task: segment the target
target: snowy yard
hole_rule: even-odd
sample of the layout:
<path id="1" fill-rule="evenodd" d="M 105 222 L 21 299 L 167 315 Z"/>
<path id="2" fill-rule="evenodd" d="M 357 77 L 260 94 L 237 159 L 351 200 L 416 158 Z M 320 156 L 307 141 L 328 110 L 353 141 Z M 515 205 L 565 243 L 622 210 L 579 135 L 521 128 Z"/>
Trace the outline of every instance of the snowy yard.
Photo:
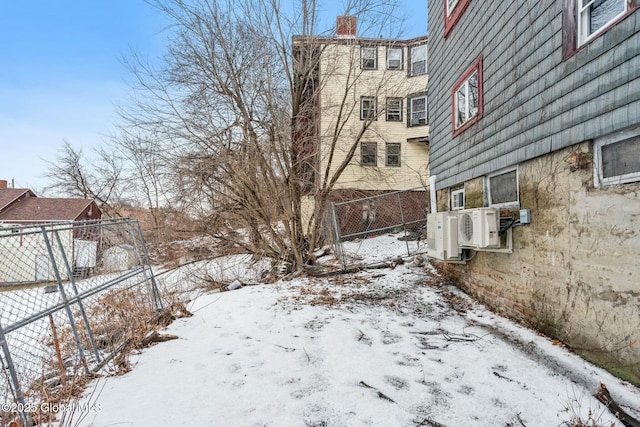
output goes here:
<path id="1" fill-rule="evenodd" d="M 452 287 L 446 286 L 430 266 L 420 267 L 407 263 L 392 269 L 379 269 L 328 278 L 300 278 L 271 285 L 252 286 L 229 292 L 205 294 L 195 299 L 189 307 L 195 316 L 177 320 L 164 331 L 180 338 L 147 349 L 132 358 L 133 370 L 122 376 L 98 380 L 91 402 L 99 405 L 86 414 L 82 426 L 442 426 L 560 426 L 577 415 L 586 421 L 590 410 L 601 426 L 620 425 L 592 396 L 604 382 L 618 402 L 628 408 L 640 408 L 640 391 L 571 354 L 551 341 L 485 310 Z"/>

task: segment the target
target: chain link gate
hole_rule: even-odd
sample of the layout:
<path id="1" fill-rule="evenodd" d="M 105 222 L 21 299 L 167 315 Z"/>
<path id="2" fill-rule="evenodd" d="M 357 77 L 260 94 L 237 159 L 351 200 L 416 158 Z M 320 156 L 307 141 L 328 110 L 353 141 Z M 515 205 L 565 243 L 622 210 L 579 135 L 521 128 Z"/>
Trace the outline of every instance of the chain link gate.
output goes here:
<path id="1" fill-rule="evenodd" d="M 131 219 L 106 219 L 94 221 L 49 223 L 28 226 L 0 224 L 0 356 L 4 378 L 0 387 L 0 427 L 5 426 L 19 418 L 23 426 L 30 426 L 34 422 L 50 421 L 45 403 L 55 401 L 72 390 L 79 377 L 113 367 L 113 360 L 130 341 L 130 333 L 136 322 L 131 320 L 132 313 L 156 313 L 162 305 L 139 224 Z"/>
<path id="2" fill-rule="evenodd" d="M 368 266 L 397 258 L 426 252 L 426 241 L 424 235 L 428 210 L 429 193 L 421 189 L 400 191 L 331 204 L 331 217 L 336 256 L 340 259 L 343 269 Z"/>

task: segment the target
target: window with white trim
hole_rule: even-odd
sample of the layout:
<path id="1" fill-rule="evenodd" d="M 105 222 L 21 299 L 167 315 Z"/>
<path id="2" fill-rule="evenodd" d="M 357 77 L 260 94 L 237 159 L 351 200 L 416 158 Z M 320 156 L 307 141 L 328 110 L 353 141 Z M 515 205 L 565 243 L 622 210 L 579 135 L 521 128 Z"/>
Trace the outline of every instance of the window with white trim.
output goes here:
<path id="1" fill-rule="evenodd" d="M 377 142 L 361 142 L 361 166 L 377 166 Z"/>
<path id="2" fill-rule="evenodd" d="M 363 46 L 361 49 L 361 68 L 364 70 L 377 70 L 377 47 L 367 47 Z"/>
<path id="3" fill-rule="evenodd" d="M 408 106 L 409 110 L 408 119 L 409 121 L 408 126 L 421 126 L 427 124 L 427 99 L 426 95 L 420 95 L 408 98 Z"/>
<path id="4" fill-rule="evenodd" d="M 387 50 L 387 69 L 392 70 L 403 70 L 403 48 L 389 47 Z"/>
<path id="5" fill-rule="evenodd" d="M 455 90 L 454 101 L 455 105 L 454 109 L 455 115 L 455 128 L 458 129 L 478 115 L 479 109 L 479 100 L 478 71 L 476 70 Z"/>
<path id="6" fill-rule="evenodd" d="M 386 143 L 386 166 L 393 166 L 397 167 L 401 166 L 400 160 L 401 158 L 401 143 Z"/>
<path id="7" fill-rule="evenodd" d="M 402 121 L 402 98 L 386 98 L 386 121 Z"/>
<path id="8" fill-rule="evenodd" d="M 422 45 L 418 46 L 410 47 L 410 72 L 410 76 L 422 75 L 427 73 L 427 45 Z"/>
<path id="9" fill-rule="evenodd" d="M 376 117 L 376 97 L 368 97 L 362 96 L 360 104 L 360 120 L 374 120 Z"/>
<path id="10" fill-rule="evenodd" d="M 640 135 L 631 136 L 623 134 L 615 138 L 607 138 L 596 141 L 594 145 L 595 159 L 594 163 L 595 171 L 595 178 L 597 185 L 610 185 L 621 184 L 640 181 Z"/>
<path id="11" fill-rule="evenodd" d="M 453 12 L 459 1 L 460 0 L 446 0 L 446 12 L 448 17 L 450 17 Z"/>
<path id="12" fill-rule="evenodd" d="M 451 209 L 453 210 L 457 210 L 464 209 L 465 205 L 464 204 L 465 197 L 464 199 L 465 194 L 464 187 L 462 188 L 456 189 L 451 191 Z"/>
<path id="13" fill-rule="evenodd" d="M 626 0 L 576 0 L 577 8 L 578 46 L 583 44 L 610 26 L 610 24 L 627 12 L 629 2 Z"/>
<path id="14" fill-rule="evenodd" d="M 489 206 L 503 206 L 507 207 L 519 206 L 519 198 L 518 179 L 517 168 L 507 170 L 498 172 L 494 174 L 488 175 L 485 181 L 486 182 Z"/>

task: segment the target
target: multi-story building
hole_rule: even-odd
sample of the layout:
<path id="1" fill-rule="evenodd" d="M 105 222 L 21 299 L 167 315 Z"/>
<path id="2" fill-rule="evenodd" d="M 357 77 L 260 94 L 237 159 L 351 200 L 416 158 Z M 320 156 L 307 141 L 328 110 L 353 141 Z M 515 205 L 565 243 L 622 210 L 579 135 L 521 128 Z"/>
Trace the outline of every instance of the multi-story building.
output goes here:
<path id="1" fill-rule="evenodd" d="M 426 92 L 427 86 L 427 37 L 404 40 L 356 37 L 356 21 L 354 16 L 338 17 L 336 37 L 294 37 L 293 44 L 297 67 L 313 67 L 312 78 L 304 80 L 300 89 L 304 107 L 296 116 L 298 131 L 296 137 L 301 144 L 301 158 L 305 158 L 307 207 L 312 206 L 314 197 L 321 191 L 328 190 L 332 200 L 368 196 L 396 190 L 423 188 L 428 179 L 428 137 L 429 133 Z"/>
<path id="2" fill-rule="evenodd" d="M 637 0 L 501 2 L 487 2 L 468 0 L 444 0 L 429 3 L 429 45 L 430 173 L 439 211 L 450 211 L 453 219 L 457 209 L 497 207 L 501 217 L 514 219 L 502 221 L 502 232 L 512 224 L 513 248 L 499 252 L 464 250 L 459 257 L 467 264 L 442 264 L 461 286 L 496 308 L 524 321 L 561 340 L 586 357 L 612 369 L 616 373 L 640 385 L 640 149 L 640 14 Z M 501 249 L 506 249 L 505 232 Z"/>

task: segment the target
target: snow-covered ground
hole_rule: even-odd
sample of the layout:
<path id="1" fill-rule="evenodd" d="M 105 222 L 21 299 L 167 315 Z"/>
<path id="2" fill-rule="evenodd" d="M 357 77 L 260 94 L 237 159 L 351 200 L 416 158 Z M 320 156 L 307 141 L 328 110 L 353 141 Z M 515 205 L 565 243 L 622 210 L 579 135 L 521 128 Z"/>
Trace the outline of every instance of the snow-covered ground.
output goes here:
<path id="1" fill-rule="evenodd" d="M 269 285 L 248 286 L 231 292 L 202 294 L 189 305 L 194 317 L 177 320 L 164 331 L 180 338 L 153 346 L 132 358 L 133 370 L 123 376 L 99 379 L 93 386 L 94 394 L 80 403 L 94 408 L 86 413 L 81 426 L 435 426 L 560 426 L 577 416 L 586 421 L 590 412 L 600 425 L 621 425 L 593 396 L 601 382 L 606 384 L 614 398 L 630 410 L 640 407 L 640 391 L 564 350 L 549 340 L 492 313 L 445 284 L 431 267 L 404 264 L 392 269 L 378 269 L 327 278 L 300 278 Z"/>

